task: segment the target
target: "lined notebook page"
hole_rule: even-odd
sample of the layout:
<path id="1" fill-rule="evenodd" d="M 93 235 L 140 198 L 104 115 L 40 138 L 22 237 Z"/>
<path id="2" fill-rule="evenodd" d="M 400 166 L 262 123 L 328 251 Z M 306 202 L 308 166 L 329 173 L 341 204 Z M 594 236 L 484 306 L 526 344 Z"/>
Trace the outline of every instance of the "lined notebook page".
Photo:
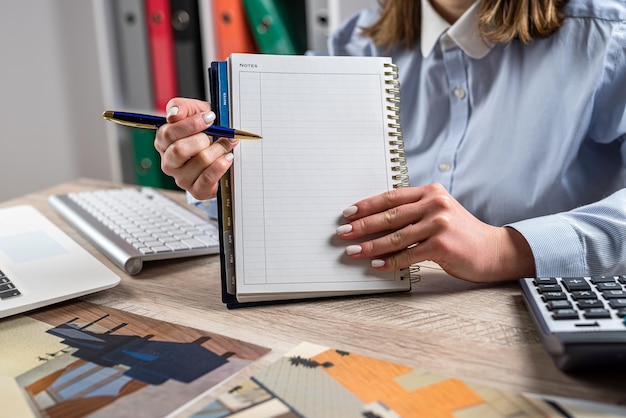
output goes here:
<path id="1" fill-rule="evenodd" d="M 347 242 L 336 237 L 335 230 L 343 222 L 341 211 L 361 199 L 393 188 L 391 159 L 387 124 L 389 113 L 385 92 L 385 58 L 277 56 L 233 54 L 230 61 L 231 81 L 232 126 L 261 134 L 261 141 L 242 141 L 236 149 L 232 172 L 235 249 L 235 274 L 240 302 L 249 293 L 271 293 L 275 294 L 286 292 L 361 292 L 408 288 L 410 284 L 402 282 L 400 273 L 379 273 L 371 268 L 368 260 L 352 261 L 344 253 Z"/>

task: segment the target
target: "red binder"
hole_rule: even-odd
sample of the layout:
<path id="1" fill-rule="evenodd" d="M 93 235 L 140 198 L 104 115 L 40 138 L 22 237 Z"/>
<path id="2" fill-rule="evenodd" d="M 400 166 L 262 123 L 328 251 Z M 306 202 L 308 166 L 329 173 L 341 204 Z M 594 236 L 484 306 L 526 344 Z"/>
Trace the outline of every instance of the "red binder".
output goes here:
<path id="1" fill-rule="evenodd" d="M 216 53 L 218 60 L 225 60 L 230 54 L 235 52 L 248 53 L 256 53 L 258 50 L 251 30 L 250 30 L 243 6 L 242 0 L 213 0 L 213 17 L 215 25 Z"/>
<path id="2" fill-rule="evenodd" d="M 178 95 L 176 67 L 176 61 L 174 49 L 174 41 L 173 32 L 171 24 L 170 0 L 145 0 L 146 24 L 147 28 L 151 67 L 153 83 L 153 93 L 155 109 L 161 112 L 165 112 L 165 106 L 170 99 Z"/>

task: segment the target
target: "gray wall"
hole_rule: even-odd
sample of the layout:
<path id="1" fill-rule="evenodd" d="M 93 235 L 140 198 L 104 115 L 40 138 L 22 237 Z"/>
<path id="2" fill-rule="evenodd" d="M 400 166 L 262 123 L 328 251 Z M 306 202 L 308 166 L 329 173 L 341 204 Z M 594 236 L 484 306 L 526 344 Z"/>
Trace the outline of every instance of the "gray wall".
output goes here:
<path id="1" fill-rule="evenodd" d="M 109 180 L 113 178 L 105 127 L 102 118 L 103 102 L 92 1 L 78 0 L 21 0 L 12 2 L 3 2 L 0 8 L 0 38 L 2 42 L 0 49 L 0 172 L 1 180 L 0 201 L 79 177 L 90 177 Z"/>

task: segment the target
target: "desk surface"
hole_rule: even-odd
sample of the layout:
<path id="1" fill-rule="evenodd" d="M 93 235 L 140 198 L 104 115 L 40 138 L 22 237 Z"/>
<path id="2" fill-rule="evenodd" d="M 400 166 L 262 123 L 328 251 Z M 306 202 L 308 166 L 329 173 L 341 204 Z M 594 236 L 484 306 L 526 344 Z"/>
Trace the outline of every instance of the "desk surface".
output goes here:
<path id="1" fill-rule="evenodd" d="M 102 255 L 60 217 L 47 203 L 48 195 L 76 191 L 118 187 L 111 183 L 86 179 L 81 179 L 0 203 L 4 206 L 24 203 L 33 205 L 123 278 L 121 284 L 115 288 L 82 298 L 88 301 L 159 319 L 218 333 L 271 348 L 272 352 L 244 373 L 252 374 L 301 342 L 306 341 L 375 357 L 442 375 L 507 389 L 626 404 L 625 378 L 616 373 L 591 376 L 569 376 L 559 371 L 543 349 L 522 299 L 517 282 L 500 285 L 476 285 L 435 273 L 425 272 L 410 294 L 383 296 L 371 296 L 229 310 L 221 303 L 219 256 L 203 257 L 146 263 L 138 276 L 128 276 Z M 164 191 L 166 195 L 181 203 L 186 200 L 182 192 Z"/>

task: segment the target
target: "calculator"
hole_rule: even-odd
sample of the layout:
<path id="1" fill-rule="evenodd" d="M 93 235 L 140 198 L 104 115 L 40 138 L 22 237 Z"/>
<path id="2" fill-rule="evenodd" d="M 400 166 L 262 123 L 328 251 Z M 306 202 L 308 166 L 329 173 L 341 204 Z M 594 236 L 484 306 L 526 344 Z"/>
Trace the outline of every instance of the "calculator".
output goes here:
<path id="1" fill-rule="evenodd" d="M 565 372 L 573 372 L 624 367 L 626 363 L 626 275 L 621 276 L 525 278 L 520 280 L 523 297 L 537 328 L 544 346 L 553 359 L 557 367 Z"/>

